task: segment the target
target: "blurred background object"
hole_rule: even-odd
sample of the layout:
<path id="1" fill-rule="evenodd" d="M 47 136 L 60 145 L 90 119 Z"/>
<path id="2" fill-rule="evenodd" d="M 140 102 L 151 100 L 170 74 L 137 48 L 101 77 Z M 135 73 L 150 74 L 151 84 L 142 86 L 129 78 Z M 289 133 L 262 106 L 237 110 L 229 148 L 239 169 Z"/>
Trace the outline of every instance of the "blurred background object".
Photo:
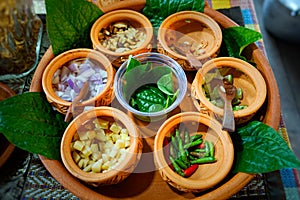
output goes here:
<path id="1" fill-rule="evenodd" d="M 263 7 L 263 18 L 265 27 L 271 34 L 280 39 L 290 42 L 300 44 L 300 0 L 264 0 Z"/>
<path id="2" fill-rule="evenodd" d="M 38 61 L 38 57 L 41 37 L 42 31 L 42 22 L 38 16 L 34 12 L 32 0 L 1 0 L 0 3 L 0 73 L 0 80 L 7 80 L 20 78 L 25 76 L 31 72 L 36 66 Z"/>

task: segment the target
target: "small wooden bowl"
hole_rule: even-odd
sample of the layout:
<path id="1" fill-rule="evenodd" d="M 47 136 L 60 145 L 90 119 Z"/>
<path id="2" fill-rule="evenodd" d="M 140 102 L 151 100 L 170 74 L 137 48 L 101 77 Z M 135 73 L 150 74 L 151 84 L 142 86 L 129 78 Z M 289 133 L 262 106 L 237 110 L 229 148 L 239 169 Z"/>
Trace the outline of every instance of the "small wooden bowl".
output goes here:
<path id="1" fill-rule="evenodd" d="M 146 52 L 150 52 L 152 50 L 152 46 L 153 30 L 152 25 L 148 18 L 136 11 L 130 10 L 116 10 L 107 13 L 100 17 L 93 25 L 91 29 L 90 36 L 93 44 L 93 48 L 101 52 L 106 55 L 115 67 L 119 67 L 128 57 L 130 55 L 134 55 Z M 144 42 L 137 48 L 124 52 L 120 53 L 109 50 L 103 46 L 99 40 L 99 34 L 102 29 L 107 27 L 116 22 L 127 22 L 136 29 L 137 29 L 145 33 L 146 37 Z"/>
<path id="2" fill-rule="evenodd" d="M 5 137 L 5 136 L 0 133 L 0 168 L 1 168 L 10 156 L 14 150 L 15 148 L 15 146 L 8 141 Z M 15 92 L 10 88 L 6 85 L 0 82 L 0 101 L 1 101 L 7 98 L 11 97 L 15 95 Z"/>
<path id="3" fill-rule="evenodd" d="M 182 11 L 171 15 L 164 20 L 159 28 L 158 33 L 158 52 L 168 55 L 174 59 L 182 66 L 184 70 L 191 71 L 198 70 L 189 64 L 187 57 L 183 54 L 177 53 L 180 51 L 174 49 L 174 47 L 170 48 L 176 43 L 182 44 L 185 43 L 192 44 L 199 47 L 199 48 L 203 53 L 195 57 L 203 63 L 208 59 L 216 57 L 218 54 L 221 46 L 222 40 L 222 32 L 220 27 L 217 22 L 207 15 L 203 13 L 192 11 Z"/>
<path id="4" fill-rule="evenodd" d="M 206 113 L 210 115 L 214 115 L 217 119 L 221 121 L 223 117 L 223 109 L 212 104 L 207 98 L 203 92 L 202 86 L 203 84 L 205 75 L 212 70 L 216 68 L 230 68 L 233 69 L 229 72 L 233 74 L 234 86 L 242 88 L 243 92 L 243 98 L 241 102 L 247 105 L 247 107 L 241 110 L 234 111 L 235 124 L 241 124 L 246 122 L 250 120 L 261 107 L 265 101 L 267 93 L 266 84 L 264 79 L 260 73 L 255 67 L 248 63 L 240 59 L 228 57 L 220 57 L 211 60 L 205 63 L 202 68 L 198 71 L 194 80 L 192 84 L 191 92 L 195 99 L 199 99 L 194 101 L 195 105 L 200 112 Z"/>
<path id="5" fill-rule="evenodd" d="M 124 9 L 129 9 L 139 11 L 143 9 L 145 5 L 145 0 L 137 0 L 133 1 L 129 0 L 112 0 L 108 1 L 98 0 L 88 0 L 90 1 L 100 8 L 104 13 L 106 13 L 113 10 Z"/>
<path id="6" fill-rule="evenodd" d="M 225 178 L 228 174 L 232 166 L 234 158 L 234 150 L 232 142 L 228 132 L 222 131 L 222 127 L 220 123 L 214 119 L 206 115 L 201 114 L 197 112 L 185 112 L 173 116 L 164 122 L 157 132 L 154 143 L 154 157 L 155 163 L 162 177 L 166 182 L 180 191 L 189 192 L 199 192 L 213 187 Z M 168 166 L 168 161 L 166 161 L 163 148 L 165 137 L 169 137 L 170 133 L 174 133 L 175 129 L 182 127 L 186 127 L 191 136 L 199 132 L 203 135 L 203 139 L 214 143 L 215 147 L 215 157 L 217 161 L 213 163 L 204 164 L 200 164 L 196 172 L 191 177 L 183 177 L 179 175 Z"/>
<path id="7" fill-rule="evenodd" d="M 105 87 L 99 94 L 94 97 L 82 102 L 81 106 L 92 106 L 109 105 L 114 98 L 113 86 L 113 82 L 115 73 L 115 71 L 110 62 L 103 54 L 97 51 L 91 49 L 87 49 L 81 48 L 83 49 L 73 49 L 65 52 L 55 57 L 47 66 L 43 73 L 42 80 L 42 86 L 45 93 L 48 101 L 61 113 L 66 114 L 68 109 L 72 102 L 66 101 L 58 97 L 55 93 L 52 83 L 52 79 L 56 71 L 64 65 L 70 61 L 77 59 L 84 58 L 89 58 L 96 62 L 101 67 L 106 70 L 107 74 L 107 82 Z"/>
<path id="8" fill-rule="evenodd" d="M 61 143 L 61 155 L 63 163 L 68 171 L 74 176 L 83 181 L 91 185 L 95 186 L 116 184 L 122 181 L 130 175 L 139 161 L 141 156 L 143 144 L 142 145 L 142 140 L 136 127 L 130 118 L 126 114 L 119 110 L 111 107 L 102 106 L 87 111 L 82 113 L 75 118 L 69 125 L 65 131 Z M 106 172 L 100 173 L 93 173 L 85 172 L 79 168 L 72 158 L 71 151 L 71 144 L 74 134 L 78 132 L 76 131 L 87 122 L 91 120 L 96 119 L 98 117 L 103 118 L 112 122 L 117 122 L 123 127 L 127 129 L 130 136 L 130 146 L 128 149 L 127 155 L 120 165 L 116 166 L 116 168 Z"/>

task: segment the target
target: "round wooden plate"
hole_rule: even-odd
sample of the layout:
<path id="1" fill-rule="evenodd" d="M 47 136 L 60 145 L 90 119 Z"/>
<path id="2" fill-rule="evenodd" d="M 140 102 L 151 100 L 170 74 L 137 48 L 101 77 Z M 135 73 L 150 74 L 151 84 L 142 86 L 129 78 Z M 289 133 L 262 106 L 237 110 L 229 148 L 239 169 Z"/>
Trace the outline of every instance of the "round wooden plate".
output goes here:
<path id="1" fill-rule="evenodd" d="M 0 168 L 3 166 L 14 150 L 15 148 L 16 147 L 12 144 L 0 133 Z M 0 82 L 0 101 L 15 95 L 15 92 L 10 88 L 6 85 Z"/>
<path id="2" fill-rule="evenodd" d="M 111 186 L 96 188 L 92 188 L 81 182 L 67 171 L 62 162 L 57 160 L 50 160 L 42 156 L 39 156 L 42 162 L 51 175 L 67 189 L 79 198 L 84 199 L 122 199 L 179 199 L 227 199 L 239 191 L 253 179 L 254 175 L 243 173 L 239 173 L 229 176 L 217 187 L 211 189 L 199 194 L 183 193 L 177 192 L 170 187 L 167 183 L 163 181 L 158 172 L 154 170 L 143 173 L 134 173 L 121 183 Z M 245 55 L 257 64 L 257 67 L 263 76 L 266 82 L 268 91 L 267 98 L 263 111 L 262 121 L 277 130 L 280 122 L 280 101 L 278 87 L 274 75 L 266 57 L 260 49 L 254 44 L 250 44 L 246 50 Z M 44 69 L 54 56 L 50 47 L 44 55 L 37 68 L 33 78 L 30 90 L 32 92 L 42 92 L 41 79 Z M 212 9 L 206 5 L 204 12 L 218 22 L 221 27 L 226 28 L 233 26 L 237 26 L 237 24 L 219 12 Z M 144 138 L 144 152 L 150 152 L 153 148 L 153 137 Z M 184 99 L 182 110 L 185 110 L 186 105 L 192 106 L 191 98 Z M 140 163 L 148 159 L 146 165 L 153 165 L 152 157 L 142 157 Z M 119 7 L 115 5 L 112 9 L 124 8 L 124 5 Z M 145 4 L 145 0 L 141 0 L 137 2 Z M 190 79 L 194 75 L 187 73 Z M 137 1 L 126 1 L 133 4 Z M 125 8 L 132 6 L 127 4 Z M 106 6 L 106 12 L 110 11 Z"/>

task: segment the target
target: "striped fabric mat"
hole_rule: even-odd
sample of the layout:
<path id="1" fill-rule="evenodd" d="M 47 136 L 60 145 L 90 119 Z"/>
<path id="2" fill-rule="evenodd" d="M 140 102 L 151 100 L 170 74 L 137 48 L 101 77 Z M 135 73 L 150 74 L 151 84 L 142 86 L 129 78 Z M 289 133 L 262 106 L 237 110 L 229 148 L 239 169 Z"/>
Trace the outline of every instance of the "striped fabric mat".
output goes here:
<path id="1" fill-rule="evenodd" d="M 208 0 L 209 5 L 213 8 L 217 10 L 218 9 L 230 8 L 235 7 L 240 7 L 245 27 L 255 30 L 260 32 L 260 29 L 257 18 L 254 5 L 252 0 Z M 284 169 L 279 171 L 280 173 L 283 185 L 285 191 L 286 199 L 297 200 L 295 199 L 300 199 L 299 195 L 300 187 L 298 174 L 295 169 Z M 287 142 L 290 145 L 287 131 L 283 120 L 281 120 L 281 126 L 280 124 L 279 132 Z M 262 39 L 256 43 L 258 46 L 266 55 L 264 45 Z"/>
<path id="2" fill-rule="evenodd" d="M 79 199 L 71 193 L 63 188 L 49 173 L 42 164 L 37 155 L 31 155 L 31 159 L 29 163 L 29 167 L 21 199 L 27 200 L 28 199 Z M 236 10 L 241 13 L 243 19 L 239 21 L 246 27 L 260 32 L 260 30 L 256 16 L 254 6 L 252 0 L 209 0 L 208 2 L 211 7 L 215 9 L 219 9 L 224 13 Z M 273 175 L 258 174 L 251 182 L 238 193 L 231 198 L 234 199 L 244 198 L 259 199 L 272 199 L 272 192 L 268 190 L 273 186 L 277 187 L 277 182 L 267 180 L 268 176 L 272 177 Z M 299 185 L 298 176 L 295 170 L 291 169 L 286 169 L 276 173 L 282 180 L 282 187 L 285 194 L 282 195 L 288 199 L 299 199 L 298 192 Z M 289 142 L 287 133 L 283 121 L 282 121 L 279 133 Z M 263 41 L 260 41 L 256 44 L 264 51 Z M 277 197 L 276 191 L 279 190 L 275 188 L 275 193 L 273 196 Z"/>

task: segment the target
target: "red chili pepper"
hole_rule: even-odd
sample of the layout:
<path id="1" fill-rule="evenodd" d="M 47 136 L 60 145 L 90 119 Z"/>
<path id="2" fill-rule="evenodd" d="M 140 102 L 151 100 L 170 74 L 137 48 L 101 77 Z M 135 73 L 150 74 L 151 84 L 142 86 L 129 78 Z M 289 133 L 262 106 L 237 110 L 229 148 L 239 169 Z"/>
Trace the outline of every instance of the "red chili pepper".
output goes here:
<path id="1" fill-rule="evenodd" d="M 204 142 L 200 144 L 196 147 L 201 149 L 205 148 L 205 146 Z"/>
<path id="2" fill-rule="evenodd" d="M 185 174 L 185 177 L 189 177 L 190 176 L 197 170 L 198 166 L 198 164 L 194 164 L 192 165 L 186 169 L 184 171 L 183 169 L 183 173 Z"/>

